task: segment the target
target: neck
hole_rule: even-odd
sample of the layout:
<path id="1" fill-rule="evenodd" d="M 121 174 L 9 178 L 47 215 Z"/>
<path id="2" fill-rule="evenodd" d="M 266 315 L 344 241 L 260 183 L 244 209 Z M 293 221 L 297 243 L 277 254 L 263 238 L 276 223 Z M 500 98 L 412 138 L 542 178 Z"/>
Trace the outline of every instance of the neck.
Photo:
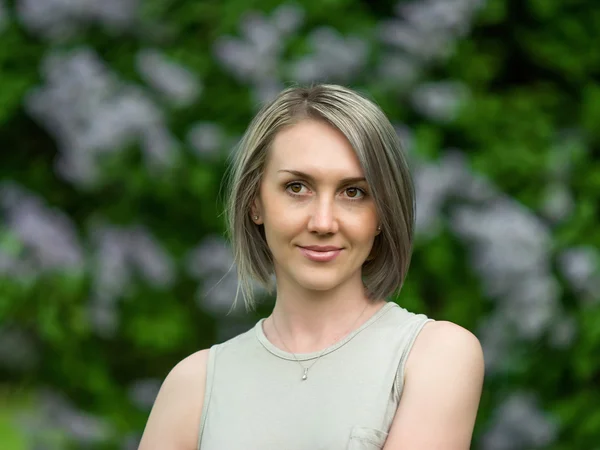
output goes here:
<path id="1" fill-rule="evenodd" d="M 350 282 L 338 287 L 335 291 L 318 291 L 304 292 L 297 288 L 278 286 L 276 303 L 271 315 L 264 323 L 264 332 L 273 344 L 284 350 L 288 350 L 294 353 L 309 353 L 321 350 L 330 346 L 364 323 L 378 310 L 384 305 L 384 300 L 373 301 L 368 298 L 364 292 L 362 280 L 358 279 L 359 284 Z"/>

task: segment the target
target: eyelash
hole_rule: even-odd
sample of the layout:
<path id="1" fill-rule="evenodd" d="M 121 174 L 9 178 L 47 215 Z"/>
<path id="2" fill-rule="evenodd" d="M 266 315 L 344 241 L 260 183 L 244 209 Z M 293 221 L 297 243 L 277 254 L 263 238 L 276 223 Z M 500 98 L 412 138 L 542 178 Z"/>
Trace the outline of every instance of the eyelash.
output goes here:
<path id="1" fill-rule="evenodd" d="M 353 201 L 358 201 L 363 200 L 367 196 L 367 192 L 363 189 L 353 186 L 349 186 L 344 189 L 344 191 L 346 191 L 350 189 L 356 189 L 356 190 L 361 192 L 363 196 L 356 198 L 348 197 L 348 200 Z M 290 187 L 294 185 L 299 185 L 305 187 L 306 187 L 304 183 L 300 182 L 293 182 L 286 184 L 285 188 L 286 192 L 289 195 L 293 197 L 298 197 L 302 195 L 303 194 L 294 193 L 289 190 Z"/>

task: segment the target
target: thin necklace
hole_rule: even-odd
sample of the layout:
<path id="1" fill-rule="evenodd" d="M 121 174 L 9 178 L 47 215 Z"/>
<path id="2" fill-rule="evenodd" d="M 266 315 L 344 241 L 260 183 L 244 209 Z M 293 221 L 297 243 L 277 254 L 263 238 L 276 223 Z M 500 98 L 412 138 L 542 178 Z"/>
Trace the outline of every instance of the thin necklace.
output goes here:
<path id="1" fill-rule="evenodd" d="M 285 343 L 280 334 L 275 323 L 274 317 L 272 317 L 273 326 L 280 340 L 283 344 L 287 351 L 293 355 L 297 363 L 302 367 L 303 371 L 302 380 L 306 380 L 308 373 L 309 369 L 312 368 L 325 352 L 328 348 L 340 339 L 345 336 L 347 336 L 354 327 L 367 308 L 368 304 L 367 303 L 361 313 L 356 319 L 346 333 L 339 338 L 333 341 L 330 345 L 323 349 L 317 358 L 313 362 L 310 366 L 306 367 L 300 362 L 295 353 L 290 350 Z"/>

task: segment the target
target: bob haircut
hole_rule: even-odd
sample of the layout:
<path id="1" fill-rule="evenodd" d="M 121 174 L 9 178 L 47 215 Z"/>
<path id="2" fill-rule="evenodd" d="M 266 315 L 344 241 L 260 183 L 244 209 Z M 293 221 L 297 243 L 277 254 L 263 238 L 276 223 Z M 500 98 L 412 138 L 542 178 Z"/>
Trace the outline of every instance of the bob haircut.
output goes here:
<path id="1" fill-rule="evenodd" d="M 232 247 L 238 278 L 238 285 L 234 306 L 241 290 L 247 310 L 255 309 L 253 286 L 257 282 L 271 295 L 274 287 L 273 279 L 274 271 L 272 256 L 266 241 L 263 226 L 256 225 L 251 219 L 251 207 L 257 195 L 272 142 L 278 132 L 303 120 L 317 120 L 326 123 L 340 131 L 347 139 L 357 155 L 376 206 L 381 232 L 375 238 L 371 254 L 362 266 L 362 276 L 368 297 L 372 299 L 383 299 L 399 291 L 407 274 L 412 252 L 415 212 L 414 189 L 406 158 L 396 131 L 380 108 L 361 94 L 342 86 L 326 84 L 319 84 L 308 87 L 290 87 L 284 90 L 271 102 L 263 106 L 251 122 L 233 155 L 230 168 L 228 197 L 226 201 L 227 230 Z"/>

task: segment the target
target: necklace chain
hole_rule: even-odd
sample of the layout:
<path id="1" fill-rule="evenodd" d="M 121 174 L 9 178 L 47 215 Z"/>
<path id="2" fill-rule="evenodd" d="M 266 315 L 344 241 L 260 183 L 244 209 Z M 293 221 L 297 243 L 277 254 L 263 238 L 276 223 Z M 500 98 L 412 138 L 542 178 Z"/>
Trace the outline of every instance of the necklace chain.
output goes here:
<path id="1" fill-rule="evenodd" d="M 330 346 L 339 341 L 342 337 L 347 336 L 354 327 L 360 318 L 364 313 L 368 306 L 368 303 L 362 311 L 345 334 L 333 341 L 330 345 L 323 349 L 315 360 L 310 366 L 306 367 L 300 362 L 295 353 L 288 348 L 280 334 L 275 322 L 274 317 L 272 317 L 273 326 L 280 340 L 288 352 L 292 354 L 297 363 L 302 367 L 303 371 L 302 380 L 306 380 L 307 378 L 309 369 L 312 368 Z"/>

